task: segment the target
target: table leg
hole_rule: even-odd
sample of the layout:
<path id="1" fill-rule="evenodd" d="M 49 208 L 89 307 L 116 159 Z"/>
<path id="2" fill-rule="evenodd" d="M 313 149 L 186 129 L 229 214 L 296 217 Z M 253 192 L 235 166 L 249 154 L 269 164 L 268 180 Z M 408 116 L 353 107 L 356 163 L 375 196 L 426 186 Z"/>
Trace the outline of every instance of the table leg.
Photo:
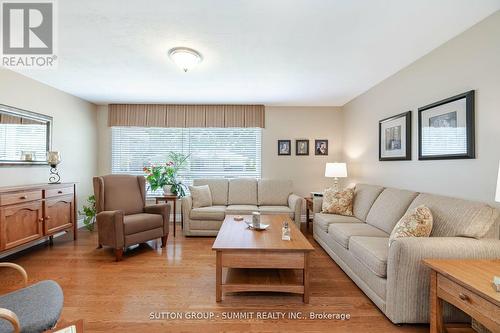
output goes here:
<path id="1" fill-rule="evenodd" d="M 173 218 L 174 238 L 176 235 L 176 199 L 174 199 L 173 202 Z"/>
<path id="2" fill-rule="evenodd" d="M 309 213 L 309 208 L 306 207 L 306 229 L 310 228 L 309 227 L 310 216 Z"/>
<path id="3" fill-rule="evenodd" d="M 304 255 L 304 262 L 303 279 L 304 287 L 303 302 L 307 304 L 308 303 L 309 303 L 309 258 L 309 252 L 305 252 Z"/>
<path id="4" fill-rule="evenodd" d="M 221 289 L 222 283 L 222 263 L 221 259 L 222 253 L 221 251 L 216 251 L 216 302 L 220 302 L 222 299 L 222 287 Z"/>
<path id="5" fill-rule="evenodd" d="M 438 287 L 437 284 L 437 274 L 436 270 L 431 272 L 430 289 L 430 297 L 429 301 L 430 305 L 430 333 L 444 333 L 443 326 L 444 328 L 443 321 L 443 315 L 442 311 L 443 305 L 443 301 L 438 297 L 437 292 Z"/>

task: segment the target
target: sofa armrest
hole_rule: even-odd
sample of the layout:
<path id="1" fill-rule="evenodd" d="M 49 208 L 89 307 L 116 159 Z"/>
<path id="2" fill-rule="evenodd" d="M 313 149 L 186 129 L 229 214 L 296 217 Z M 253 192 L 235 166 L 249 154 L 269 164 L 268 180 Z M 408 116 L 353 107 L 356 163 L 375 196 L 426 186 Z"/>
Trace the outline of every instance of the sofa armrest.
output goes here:
<path id="1" fill-rule="evenodd" d="M 120 210 L 114 211 L 103 211 L 97 214 L 96 217 L 98 231 L 99 245 L 106 245 L 114 247 L 116 249 L 121 249 L 124 245 L 124 227 L 123 223 L 124 217 L 124 212 Z"/>
<path id="2" fill-rule="evenodd" d="M 16 314 L 10 310 L 5 308 L 0 308 L 0 319 L 7 320 L 12 325 L 13 331 L 15 333 L 19 333 L 21 329 L 20 323 L 18 318 Z"/>
<path id="3" fill-rule="evenodd" d="M 22 276 L 24 285 L 27 285 L 28 280 L 28 276 L 26 270 L 25 272 L 24 268 L 19 265 L 13 263 L 5 262 L 1 262 L 0 264 L 0 268 L 1 267 L 11 268 L 18 271 Z"/>
<path id="4" fill-rule="evenodd" d="M 192 197 L 190 196 L 186 196 L 181 199 L 181 206 L 183 217 L 184 230 L 186 234 L 189 234 L 190 228 L 190 213 L 192 209 Z"/>
<path id="5" fill-rule="evenodd" d="M 387 316 L 395 323 L 407 322 L 422 323 L 428 322 L 429 305 L 428 307 L 429 291 L 430 269 L 422 263 L 422 259 L 500 259 L 500 240 L 488 239 L 478 239 L 459 237 L 433 237 L 425 238 L 409 237 L 396 239 L 389 248 L 387 267 L 387 283 L 386 308 Z M 452 312 L 451 307 L 445 307 L 445 320 L 462 321 L 466 318 L 463 313 L 456 311 Z"/>
<path id="6" fill-rule="evenodd" d="M 163 221 L 163 234 L 164 236 L 168 234 L 169 232 L 169 227 L 170 209 L 170 205 L 166 203 L 161 203 L 163 204 L 158 204 L 147 206 L 143 209 L 145 213 L 162 215 Z M 174 214 L 176 213 L 175 211 Z"/>
<path id="7" fill-rule="evenodd" d="M 320 213 L 322 211 L 322 207 L 323 199 L 322 197 L 313 197 L 313 213 Z"/>
<path id="8" fill-rule="evenodd" d="M 300 228 L 301 219 L 302 213 L 302 208 L 304 203 L 304 199 L 298 195 L 292 194 L 288 197 L 288 207 L 294 211 L 294 221 L 296 225 Z"/>

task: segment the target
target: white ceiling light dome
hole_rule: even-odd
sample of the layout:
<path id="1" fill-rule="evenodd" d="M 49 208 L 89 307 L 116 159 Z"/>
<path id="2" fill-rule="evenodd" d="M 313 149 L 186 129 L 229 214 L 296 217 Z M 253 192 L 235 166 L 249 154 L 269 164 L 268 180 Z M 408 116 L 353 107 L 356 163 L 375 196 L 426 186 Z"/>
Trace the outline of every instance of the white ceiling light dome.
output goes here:
<path id="1" fill-rule="evenodd" d="M 200 53 L 193 49 L 185 47 L 177 47 L 171 49 L 168 53 L 173 62 L 178 66 L 185 72 L 192 69 L 202 61 L 202 57 Z"/>

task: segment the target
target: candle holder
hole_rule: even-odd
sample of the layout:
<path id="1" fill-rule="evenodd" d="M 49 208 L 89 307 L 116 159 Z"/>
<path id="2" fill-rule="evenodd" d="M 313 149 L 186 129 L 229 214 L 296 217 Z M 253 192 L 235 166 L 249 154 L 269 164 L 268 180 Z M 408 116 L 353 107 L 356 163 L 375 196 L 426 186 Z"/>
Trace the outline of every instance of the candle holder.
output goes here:
<path id="1" fill-rule="evenodd" d="M 59 152 L 55 151 L 49 151 L 47 154 L 47 161 L 50 167 L 49 184 L 59 184 L 61 179 L 59 173 L 58 175 L 57 165 L 62 162 L 61 161 L 61 157 Z"/>

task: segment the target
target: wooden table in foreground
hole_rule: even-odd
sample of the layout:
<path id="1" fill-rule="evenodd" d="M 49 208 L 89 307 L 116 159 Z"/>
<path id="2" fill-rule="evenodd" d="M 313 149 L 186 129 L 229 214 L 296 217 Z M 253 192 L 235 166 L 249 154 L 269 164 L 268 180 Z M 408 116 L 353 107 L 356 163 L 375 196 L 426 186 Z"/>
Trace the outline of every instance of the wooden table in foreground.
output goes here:
<path id="1" fill-rule="evenodd" d="M 422 262 L 432 269 L 430 285 L 430 333 L 437 333 L 445 332 L 442 314 L 443 301 L 452 304 L 466 313 L 493 332 L 500 332 L 500 293 L 496 292 L 491 285 L 494 275 L 500 276 L 500 260 L 453 260 L 427 259 Z"/>
<path id="2" fill-rule="evenodd" d="M 212 248 L 216 253 L 216 301 L 221 302 L 223 292 L 240 292 L 247 291 L 270 292 L 285 292 L 302 294 L 304 303 L 309 303 L 309 254 L 314 248 L 287 215 L 261 215 L 261 223 L 270 225 L 268 229 L 263 231 L 250 230 L 244 221 L 234 221 L 234 216 L 227 214 Z M 287 219 L 289 224 L 291 233 L 291 241 L 285 241 L 281 239 L 282 224 Z M 223 281 L 223 266 L 228 268 L 225 281 Z M 244 216 L 247 221 L 251 221 L 252 216 Z M 296 270 L 301 270 L 303 274 L 298 275 Z"/>

